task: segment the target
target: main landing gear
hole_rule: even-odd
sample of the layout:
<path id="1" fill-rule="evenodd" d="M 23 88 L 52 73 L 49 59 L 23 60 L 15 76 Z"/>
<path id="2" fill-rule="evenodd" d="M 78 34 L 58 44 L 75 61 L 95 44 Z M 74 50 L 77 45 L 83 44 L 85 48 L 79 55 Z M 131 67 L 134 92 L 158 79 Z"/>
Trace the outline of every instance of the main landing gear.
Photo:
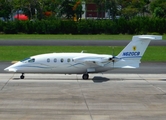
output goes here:
<path id="1" fill-rule="evenodd" d="M 89 77 L 88 73 L 84 74 L 83 73 L 82 79 L 86 80 L 90 78 Z"/>
<path id="2" fill-rule="evenodd" d="M 86 80 L 89 79 L 89 74 L 87 73 L 85 74 L 83 74 L 82 79 Z M 21 74 L 20 79 L 24 79 L 25 77 L 23 72 L 22 75 Z"/>
<path id="3" fill-rule="evenodd" d="M 24 79 L 25 77 L 23 72 L 22 75 L 21 74 L 20 79 Z"/>

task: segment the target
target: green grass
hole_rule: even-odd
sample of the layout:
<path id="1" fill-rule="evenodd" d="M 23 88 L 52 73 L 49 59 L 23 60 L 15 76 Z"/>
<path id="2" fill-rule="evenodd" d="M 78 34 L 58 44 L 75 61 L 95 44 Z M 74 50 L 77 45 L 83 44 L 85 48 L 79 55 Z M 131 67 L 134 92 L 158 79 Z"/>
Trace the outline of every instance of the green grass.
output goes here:
<path id="1" fill-rule="evenodd" d="M 20 60 L 30 56 L 40 54 L 54 52 L 80 52 L 83 50 L 85 50 L 90 53 L 108 54 L 112 54 L 112 48 L 107 46 L 0 46 L 0 61 L 11 61 Z M 104 35 L 106 34 L 98 35 L 39 35 L 35 34 L 31 35 L 24 34 L 10 35 L 5 35 L 1 34 L 0 36 L 0 40 L 45 40 L 49 39 L 54 40 L 131 40 L 133 35 Z M 166 61 L 166 48 L 164 45 L 163 47 L 155 46 L 156 47 L 149 46 L 143 57 L 142 61 Z M 115 47 L 115 55 L 116 55 L 125 47 Z M 163 39 L 166 40 L 166 35 L 163 35 Z"/>
<path id="2" fill-rule="evenodd" d="M 31 34 L 33 35 L 27 34 L 15 34 L 13 35 L 9 34 L 9 35 L 7 34 L 3 35 L 5 34 L 0 34 L 0 40 L 49 40 L 47 39 L 56 40 L 131 40 L 133 35 L 121 35 L 123 34 L 117 35 L 107 35 L 103 34 L 99 35 L 45 35 Z M 166 40 L 166 35 L 163 35 L 163 40 Z"/>
<path id="3" fill-rule="evenodd" d="M 60 52 L 80 52 L 83 50 L 84 50 L 88 53 L 108 54 L 112 54 L 112 47 L 104 46 L 0 46 L 0 61 L 16 61 L 21 60 L 30 56 L 36 55 L 39 54 L 47 53 Z M 142 61 L 156 61 L 161 62 L 165 61 L 166 63 L 166 47 L 164 46 L 157 47 L 149 46 L 143 57 Z M 117 46 L 119 47 L 114 47 L 115 55 L 116 55 L 125 47 L 121 47 Z"/>

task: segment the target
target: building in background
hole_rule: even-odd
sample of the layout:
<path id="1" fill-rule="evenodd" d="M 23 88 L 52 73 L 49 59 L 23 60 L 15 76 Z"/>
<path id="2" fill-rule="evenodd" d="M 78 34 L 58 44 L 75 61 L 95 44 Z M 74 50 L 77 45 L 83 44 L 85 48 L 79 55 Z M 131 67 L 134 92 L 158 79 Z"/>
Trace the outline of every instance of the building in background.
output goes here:
<path id="1" fill-rule="evenodd" d="M 87 1 L 82 3 L 82 6 L 84 13 L 82 16 L 83 19 L 96 19 L 105 18 L 105 17 L 107 13 L 105 11 L 105 7 L 104 3 L 102 7 L 100 8 L 103 8 L 98 11 L 98 8 L 96 4 L 91 0 L 87 0 Z"/>

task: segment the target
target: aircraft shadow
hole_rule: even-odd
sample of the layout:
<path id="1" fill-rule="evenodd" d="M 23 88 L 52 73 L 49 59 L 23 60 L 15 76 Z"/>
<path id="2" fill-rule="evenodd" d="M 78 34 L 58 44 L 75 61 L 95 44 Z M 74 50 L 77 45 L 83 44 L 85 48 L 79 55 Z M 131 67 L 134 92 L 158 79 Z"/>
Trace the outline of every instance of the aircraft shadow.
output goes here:
<path id="1" fill-rule="evenodd" d="M 14 78 L 11 80 L 22 80 L 19 78 Z"/>
<path id="2" fill-rule="evenodd" d="M 106 82 L 110 80 L 109 78 L 98 76 L 96 76 L 92 78 L 93 82 L 95 83 L 99 83 Z"/>
<path id="3" fill-rule="evenodd" d="M 166 81 L 166 79 L 160 79 L 160 81 Z"/>

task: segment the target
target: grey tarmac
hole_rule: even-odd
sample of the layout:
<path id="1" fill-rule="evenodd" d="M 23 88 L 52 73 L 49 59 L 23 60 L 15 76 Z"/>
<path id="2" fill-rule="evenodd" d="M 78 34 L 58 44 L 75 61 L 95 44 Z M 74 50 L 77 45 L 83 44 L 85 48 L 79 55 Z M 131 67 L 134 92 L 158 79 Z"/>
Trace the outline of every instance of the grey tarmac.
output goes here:
<path id="1" fill-rule="evenodd" d="M 19 74 L 0 74 L 0 119 L 3 120 L 69 120 L 165 120 L 166 116 L 166 74 L 96 74 L 90 75 L 90 80 L 82 80 L 80 75 L 72 75 L 50 74 L 27 74 L 24 80 L 19 80 Z"/>

